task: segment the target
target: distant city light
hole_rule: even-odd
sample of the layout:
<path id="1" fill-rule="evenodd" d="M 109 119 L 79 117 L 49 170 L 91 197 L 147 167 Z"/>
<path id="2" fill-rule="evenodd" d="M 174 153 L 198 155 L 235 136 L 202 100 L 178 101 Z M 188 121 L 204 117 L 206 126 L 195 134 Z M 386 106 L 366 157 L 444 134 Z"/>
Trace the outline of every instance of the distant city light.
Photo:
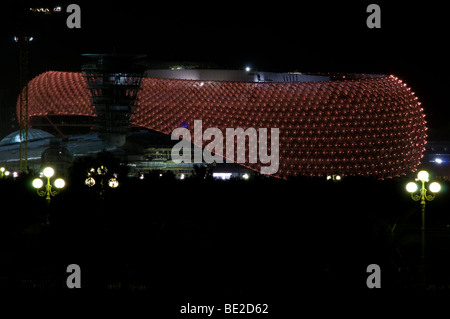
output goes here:
<path id="1" fill-rule="evenodd" d="M 85 180 L 85 184 L 89 187 L 90 187 L 94 186 L 96 182 L 95 182 L 94 178 L 90 177 L 89 177 Z"/>
<path id="2" fill-rule="evenodd" d="M 119 183 L 116 178 L 112 178 L 110 179 L 109 179 L 108 183 L 109 187 L 114 188 L 118 187 L 119 185 Z"/>
<path id="3" fill-rule="evenodd" d="M 213 173 L 213 178 L 225 180 L 229 180 L 231 177 L 232 173 Z"/>
<path id="4" fill-rule="evenodd" d="M 440 158 L 436 158 L 435 161 L 438 165 L 439 164 L 443 163 L 443 160 Z"/>
<path id="5" fill-rule="evenodd" d="M 25 36 L 24 39 L 26 42 L 30 42 L 34 40 L 34 37 L 32 36 Z M 14 36 L 13 39 L 16 43 L 19 42 L 20 38 L 18 36 Z"/>
<path id="6" fill-rule="evenodd" d="M 33 8 L 31 7 L 29 8 L 31 12 L 35 13 L 39 13 L 50 14 L 53 13 L 51 12 L 58 13 L 62 11 L 62 7 L 60 6 L 56 6 L 51 9 L 47 7 L 39 7 Z"/>
<path id="7" fill-rule="evenodd" d="M 245 70 L 247 72 L 251 71 L 251 69 L 248 65 L 247 67 L 246 65 Z"/>

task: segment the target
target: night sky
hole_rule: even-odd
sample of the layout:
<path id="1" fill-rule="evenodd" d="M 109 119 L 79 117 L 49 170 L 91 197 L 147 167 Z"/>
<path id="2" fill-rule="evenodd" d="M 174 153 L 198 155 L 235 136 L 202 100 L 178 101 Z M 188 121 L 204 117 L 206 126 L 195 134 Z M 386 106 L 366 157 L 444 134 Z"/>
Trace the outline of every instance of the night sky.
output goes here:
<path id="1" fill-rule="evenodd" d="M 18 90 L 18 50 L 12 38 L 21 26 L 34 37 L 30 50 L 30 78 L 48 70 L 79 71 L 83 60 L 81 53 L 134 53 L 147 55 L 147 59 L 156 63 L 171 61 L 204 62 L 223 68 L 243 68 L 249 64 L 254 70 L 275 71 L 365 73 L 395 74 L 406 82 L 418 96 L 425 110 L 429 126 L 434 129 L 445 127 L 450 123 L 447 99 L 449 80 L 448 48 L 446 10 L 429 2 L 385 1 L 335 1 L 331 2 L 315 1 L 276 1 L 272 2 L 214 1 L 205 2 L 195 1 L 124 1 L 120 2 L 102 1 L 72 1 L 55 2 L 49 1 L 23 1 L 19 3 L 3 5 L 0 22 L 1 37 L 0 82 L 1 90 Z M 369 29 L 366 25 L 366 8 L 371 2 L 381 6 L 381 29 Z M 81 8 L 81 29 L 67 29 L 66 20 L 69 15 L 65 10 L 69 3 L 78 3 Z M 63 12 L 59 14 L 25 16 L 30 7 L 50 6 L 61 5 Z"/>

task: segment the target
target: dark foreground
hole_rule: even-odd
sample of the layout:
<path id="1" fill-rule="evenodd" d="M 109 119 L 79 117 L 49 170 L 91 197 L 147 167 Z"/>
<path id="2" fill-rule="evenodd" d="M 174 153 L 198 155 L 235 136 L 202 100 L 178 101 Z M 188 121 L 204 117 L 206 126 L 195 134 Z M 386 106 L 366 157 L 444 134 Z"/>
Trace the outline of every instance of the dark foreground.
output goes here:
<path id="1" fill-rule="evenodd" d="M 412 201 L 404 189 L 405 179 L 379 181 L 348 177 L 340 182 L 301 178 L 284 181 L 262 178 L 247 181 L 233 180 L 227 182 L 198 179 L 176 181 L 169 177 L 148 176 L 145 180 L 122 179 L 119 188 L 106 191 L 102 196 L 83 185 L 83 176 L 74 174 L 62 192 L 53 198 L 49 207 L 50 225 L 44 226 L 46 210 L 45 200 L 37 195 L 31 187 L 29 176 L 16 181 L 0 180 L 2 203 L 0 253 L 0 290 L 12 296 L 28 296 L 36 294 L 67 299 L 83 296 L 93 297 L 106 296 L 123 300 L 144 301 L 149 313 L 175 318 L 183 318 L 180 307 L 188 305 L 215 305 L 216 309 L 225 303 L 268 304 L 270 314 L 261 318 L 282 318 L 281 313 L 295 314 L 319 301 L 323 305 L 337 301 L 344 308 L 352 301 L 392 300 L 401 297 L 450 295 L 450 225 L 449 203 L 445 191 L 427 206 L 427 226 L 425 260 L 421 259 L 420 205 Z M 66 284 L 69 264 L 77 264 L 81 270 L 81 289 L 69 289 Z M 366 281 L 369 275 L 367 266 L 375 263 L 381 268 L 381 288 L 368 288 Z M 213 317 L 222 318 L 223 310 L 214 312 Z M 319 307 L 317 312 L 331 310 L 326 307 Z M 395 233 L 390 231 L 396 222 Z"/>

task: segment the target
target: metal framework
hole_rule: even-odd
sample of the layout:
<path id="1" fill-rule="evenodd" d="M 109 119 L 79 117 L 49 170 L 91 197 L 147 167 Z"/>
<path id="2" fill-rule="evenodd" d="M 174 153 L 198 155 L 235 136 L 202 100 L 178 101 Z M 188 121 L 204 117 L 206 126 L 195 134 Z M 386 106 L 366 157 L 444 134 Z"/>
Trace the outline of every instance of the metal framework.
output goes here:
<path id="1" fill-rule="evenodd" d="M 128 131 L 130 117 L 133 113 L 144 70 L 143 68 L 135 65 L 134 60 L 143 56 L 129 55 L 107 54 L 83 54 L 95 61 L 84 64 L 82 68 L 83 75 L 86 79 L 88 88 L 91 92 L 92 100 L 97 116 L 97 127 L 101 137 L 106 138 L 112 134 L 121 135 L 126 135 Z"/>
<path id="2" fill-rule="evenodd" d="M 19 151 L 20 161 L 19 168 L 21 172 L 28 172 L 28 130 L 29 126 L 28 105 L 28 80 L 29 76 L 28 72 L 29 54 L 29 42 L 32 41 L 32 37 L 21 34 L 19 36 L 15 36 L 14 40 L 18 43 L 19 53 L 19 84 L 21 92 L 19 96 L 19 112 L 18 117 L 19 121 L 20 143 L 20 147 Z"/>

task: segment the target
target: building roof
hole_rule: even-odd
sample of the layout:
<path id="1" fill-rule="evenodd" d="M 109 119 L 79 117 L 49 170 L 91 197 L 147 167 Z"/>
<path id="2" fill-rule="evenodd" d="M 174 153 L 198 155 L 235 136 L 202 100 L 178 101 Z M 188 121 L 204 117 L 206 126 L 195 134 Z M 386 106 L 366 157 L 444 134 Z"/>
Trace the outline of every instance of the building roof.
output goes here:
<path id="1" fill-rule="evenodd" d="M 237 70 L 209 69 L 181 69 L 177 70 L 159 69 L 150 69 L 145 72 L 146 76 L 150 78 L 173 79 L 203 81 L 220 81 L 243 82 L 256 82 L 260 83 L 267 82 L 283 83 L 290 82 L 308 82 L 329 81 L 331 77 L 327 76 L 303 74 L 299 73 L 281 73 L 253 71 Z"/>
<path id="2" fill-rule="evenodd" d="M 46 139 L 54 137 L 55 136 L 45 131 L 37 129 L 28 129 L 28 141 L 35 141 L 37 140 Z M 9 134 L 1 140 L 0 141 L 0 145 L 5 145 L 19 143 L 21 142 L 20 131 L 16 131 Z M 22 138 L 22 141 L 26 140 L 25 139 L 25 131 Z"/>

